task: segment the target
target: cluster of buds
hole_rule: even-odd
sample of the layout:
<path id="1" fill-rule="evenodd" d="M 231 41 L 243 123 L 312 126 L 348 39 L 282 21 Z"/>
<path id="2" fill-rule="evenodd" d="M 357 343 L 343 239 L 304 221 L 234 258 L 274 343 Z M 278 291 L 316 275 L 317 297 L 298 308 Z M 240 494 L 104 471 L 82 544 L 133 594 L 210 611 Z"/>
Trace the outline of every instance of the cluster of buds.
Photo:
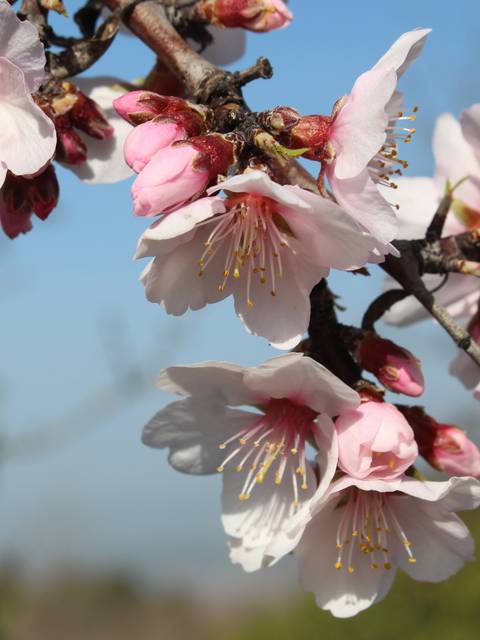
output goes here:
<path id="1" fill-rule="evenodd" d="M 374 374 L 385 388 L 396 393 L 400 393 L 414 397 L 420 396 L 424 390 L 424 380 L 419 361 L 410 351 L 397 345 L 392 341 L 382 338 L 373 332 L 366 332 L 357 348 L 357 356 L 360 366 L 364 369 Z"/>
<path id="2" fill-rule="evenodd" d="M 5 181 L 0 190 L 0 223 L 6 235 L 12 239 L 22 233 L 26 233 L 32 229 L 31 217 L 34 213 L 39 219 L 44 220 L 48 217 L 57 204 L 59 195 L 59 186 L 53 164 L 49 165 L 36 175 L 31 177 L 17 176 L 8 171 Z"/>
<path id="3" fill-rule="evenodd" d="M 97 140 L 105 140 L 111 138 L 114 132 L 108 121 L 98 105 L 70 82 L 63 82 L 61 86 L 56 88 L 54 94 L 39 104 L 54 122 L 57 134 L 56 159 L 69 165 L 79 165 L 87 161 L 87 145 L 78 130 Z"/>
<path id="4" fill-rule="evenodd" d="M 208 187 L 216 183 L 219 176 L 224 176 L 235 162 L 242 147 L 242 142 L 235 134 L 208 133 L 212 120 L 212 112 L 207 108 L 195 105 L 181 98 L 162 96 L 152 92 L 139 90 L 125 94 L 114 101 L 114 107 L 121 117 L 135 126 L 125 141 L 124 150 L 126 163 L 139 174 L 132 187 L 132 192 L 135 214 L 139 216 L 151 216 L 172 211 L 202 195 Z"/>
<path id="5" fill-rule="evenodd" d="M 414 431 L 420 454 L 436 469 L 454 475 L 480 477 L 480 452 L 477 446 L 471 441 L 463 430 L 454 425 L 439 423 L 425 412 L 423 408 L 398 406 Z"/>
<path id="6" fill-rule="evenodd" d="M 238 27 L 256 32 L 266 32 L 284 27 L 289 25 L 293 16 L 282 0 L 202 0 L 195 5 L 195 17 L 220 27 L 233 28 Z"/>

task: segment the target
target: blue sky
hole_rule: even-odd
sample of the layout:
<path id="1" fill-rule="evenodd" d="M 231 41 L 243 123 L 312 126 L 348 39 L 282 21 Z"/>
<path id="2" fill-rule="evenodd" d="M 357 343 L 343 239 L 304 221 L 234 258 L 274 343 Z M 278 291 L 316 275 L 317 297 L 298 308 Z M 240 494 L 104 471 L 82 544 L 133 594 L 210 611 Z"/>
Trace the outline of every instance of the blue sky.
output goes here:
<path id="1" fill-rule="evenodd" d="M 168 318 L 159 307 L 147 303 L 138 278 L 142 265 L 131 261 L 136 242 L 146 223 L 131 216 L 128 181 L 116 185 L 85 186 L 69 172 L 60 168 L 62 202 L 46 223 L 36 223 L 34 232 L 13 242 L 0 241 L 0 298 L 3 338 L 0 350 L 0 423 L 3 435 L 17 443 L 12 449 L 5 445 L 2 483 L 0 487 L 0 558 L 15 557 L 29 574 L 66 566 L 124 568 L 155 584 L 200 585 L 206 568 L 211 572 L 210 589 L 230 583 L 247 592 L 281 575 L 289 586 L 296 584 L 291 562 L 264 577 L 241 576 L 239 569 L 230 567 L 218 516 L 219 478 L 196 479 L 175 474 L 167 465 L 164 453 L 142 447 L 139 437 L 143 423 L 168 399 L 153 387 L 154 372 L 166 365 L 219 358 L 252 365 L 276 354 L 263 339 L 248 336 L 233 313 L 230 301 L 178 318 Z M 335 100 L 349 90 L 357 75 L 372 65 L 402 32 L 418 26 L 431 26 L 434 30 L 422 57 L 401 81 L 407 104 L 420 106 L 416 137 L 409 150 L 410 174 L 428 175 L 433 168 L 430 140 L 435 117 L 445 111 L 458 112 L 480 99 L 478 28 L 480 9 L 477 1 L 457 0 L 453 11 L 451 1 L 386 3 L 382 1 L 304 2 L 290 1 L 296 19 L 288 29 L 264 35 L 248 34 L 246 54 L 231 68 L 244 69 L 260 55 L 268 55 L 276 71 L 272 81 L 257 81 L 246 88 L 247 101 L 256 110 L 287 103 L 305 113 L 329 113 Z M 410 331 L 384 330 L 423 359 L 427 381 L 426 406 L 441 419 L 468 414 L 471 423 L 478 410 L 469 394 L 447 375 L 447 364 L 456 351 L 439 329 L 428 321 Z M 88 75 L 111 74 L 130 80 L 145 74 L 153 63 L 153 54 L 139 42 L 122 36 Z M 382 283 L 381 272 L 363 279 L 343 274 L 332 276 L 331 286 L 347 307 L 343 320 L 356 323 Z M 127 386 L 122 374 L 136 367 Z"/>

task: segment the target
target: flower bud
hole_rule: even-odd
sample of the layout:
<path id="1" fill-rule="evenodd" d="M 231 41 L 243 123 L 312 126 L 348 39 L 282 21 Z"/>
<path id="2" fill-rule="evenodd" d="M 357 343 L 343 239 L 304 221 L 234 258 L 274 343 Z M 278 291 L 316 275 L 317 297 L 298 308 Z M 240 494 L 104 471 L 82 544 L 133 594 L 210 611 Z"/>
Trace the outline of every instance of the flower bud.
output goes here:
<path id="1" fill-rule="evenodd" d="M 211 117 L 211 110 L 200 105 L 195 105 L 181 98 L 160 95 L 151 91 L 137 90 L 125 94 L 115 99 L 113 105 L 118 114 L 128 122 L 135 126 L 153 119 L 159 116 L 170 119 L 182 125 L 190 136 L 198 135 L 204 132 Z"/>
<path id="2" fill-rule="evenodd" d="M 226 136 L 219 134 L 192 138 L 188 141 L 180 141 L 157 152 L 140 173 L 132 185 L 132 194 L 135 216 L 151 216 L 161 213 L 167 213 L 199 197 L 209 185 L 214 183 L 219 175 L 224 175 L 235 161 L 237 148 L 235 143 Z"/>
<path id="3" fill-rule="evenodd" d="M 421 455 L 435 468 L 446 473 L 457 476 L 467 476 L 480 477 L 480 450 L 468 437 L 464 431 L 454 425 L 439 423 L 425 412 L 421 407 L 399 407 L 414 431 Z"/>
<path id="4" fill-rule="evenodd" d="M 389 340 L 383 339 L 373 332 L 368 332 L 358 347 L 357 354 L 361 367 L 374 374 L 383 385 L 391 391 L 415 397 L 421 395 L 424 390 L 424 378 L 418 361 L 411 352 L 397 345 Z"/>
<path id="5" fill-rule="evenodd" d="M 84 163 L 87 158 L 87 149 L 86 145 L 80 136 L 73 128 L 69 113 L 55 117 L 55 124 L 57 136 L 56 159 L 67 164 L 78 165 Z"/>
<path id="6" fill-rule="evenodd" d="M 231 28 L 239 27 L 256 32 L 265 32 L 287 26 L 293 18 L 292 14 L 282 0 L 204 0 L 197 5 L 197 11 L 200 17 L 216 25 Z"/>
<path id="7" fill-rule="evenodd" d="M 6 235 L 12 239 L 16 237 L 21 233 L 26 233 L 32 229 L 31 217 L 33 212 L 42 220 L 46 219 L 58 202 L 59 186 L 53 165 L 49 164 L 46 168 L 32 177 L 18 176 L 8 172 L 4 183 L 0 191 L 0 223 Z"/>
<path id="8" fill-rule="evenodd" d="M 414 462 L 418 454 L 418 448 L 414 438 L 414 432 L 403 415 L 392 404 L 377 402 L 365 402 L 356 409 L 347 412 L 339 416 L 336 421 L 336 428 L 338 437 L 339 457 L 339 467 L 346 473 L 352 477 L 360 479 L 374 479 L 391 480 L 403 474 Z"/>
<path id="9" fill-rule="evenodd" d="M 44 171 L 31 179 L 25 180 L 25 184 L 32 209 L 36 216 L 42 220 L 46 219 L 58 203 L 59 193 L 59 186 L 54 167 L 51 163 Z"/>
<path id="10" fill-rule="evenodd" d="M 155 118 L 156 119 L 143 123 L 133 129 L 126 138 L 124 145 L 124 152 L 125 160 L 130 167 L 137 173 L 141 172 L 145 166 L 151 159 L 155 153 L 177 141 L 186 138 L 186 132 L 182 127 L 174 122 L 168 120 Z"/>

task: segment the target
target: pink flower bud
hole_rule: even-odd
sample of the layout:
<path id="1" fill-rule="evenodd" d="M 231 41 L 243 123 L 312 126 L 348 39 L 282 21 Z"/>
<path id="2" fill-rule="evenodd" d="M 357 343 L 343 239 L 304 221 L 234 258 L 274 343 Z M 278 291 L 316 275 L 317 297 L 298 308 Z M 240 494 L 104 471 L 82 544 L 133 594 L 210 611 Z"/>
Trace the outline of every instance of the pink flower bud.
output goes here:
<path id="1" fill-rule="evenodd" d="M 124 143 L 124 152 L 125 160 L 130 167 L 137 173 L 141 172 L 145 166 L 156 152 L 172 144 L 174 142 L 186 138 L 186 132 L 182 127 L 174 122 L 163 120 L 156 119 L 143 123 L 133 129 L 129 134 Z"/>
<path id="2" fill-rule="evenodd" d="M 414 462 L 418 454 L 418 448 L 414 438 L 414 432 L 405 418 L 393 405 L 387 403 L 371 402 L 362 403 L 356 410 L 349 411 L 339 416 L 336 421 L 336 427 L 338 436 L 339 458 L 339 467 L 350 476 L 360 479 L 374 479 L 391 480 L 403 474 Z"/>
<path id="3" fill-rule="evenodd" d="M 196 9 L 202 18 L 220 26 L 231 28 L 239 27 L 258 32 L 265 32 L 287 26 L 293 18 L 292 14 L 282 0 L 203 0 Z"/>
<path id="4" fill-rule="evenodd" d="M 367 333 L 359 346 L 357 354 L 361 367 L 374 374 L 385 387 L 392 391 L 415 397 L 421 395 L 424 390 L 424 378 L 418 361 L 411 352 L 397 345 L 389 340 L 383 339 L 374 333 Z"/>
<path id="5" fill-rule="evenodd" d="M 55 117 L 55 126 L 57 134 L 57 140 L 56 157 L 58 160 L 67 164 L 78 165 L 84 163 L 87 158 L 87 147 L 77 132 L 73 129 L 69 113 Z"/>
<path id="6" fill-rule="evenodd" d="M 157 152 L 140 173 L 132 185 L 132 194 L 135 216 L 151 216 L 161 213 L 167 213 L 199 197 L 209 185 L 216 181 L 218 175 L 226 174 L 229 167 L 235 161 L 235 145 L 224 136 L 217 134 L 207 136 L 192 138 L 187 142 L 180 141 Z"/>
<path id="7" fill-rule="evenodd" d="M 457 476 L 469 476 L 480 477 L 480 450 L 468 437 L 464 431 L 454 425 L 439 423 L 425 412 L 422 407 L 399 407 L 413 429 L 419 448 L 420 454 L 435 468 L 446 473 Z"/>
<path id="8" fill-rule="evenodd" d="M 83 131 L 91 137 L 102 140 L 111 138 L 114 132 L 113 128 L 109 123 L 99 106 L 95 102 L 80 91 L 76 90 L 76 97 L 77 99 L 70 112 L 71 119 L 74 126 Z"/>
<path id="9" fill-rule="evenodd" d="M 199 135 L 205 131 L 206 124 L 212 116 L 211 111 L 207 108 L 200 105 L 195 105 L 181 98 L 169 96 L 160 95 L 151 91 L 137 90 L 125 94 L 114 100 L 113 105 L 119 115 L 132 125 L 138 125 L 151 120 L 159 116 L 170 119 L 182 125 L 190 136 Z"/>

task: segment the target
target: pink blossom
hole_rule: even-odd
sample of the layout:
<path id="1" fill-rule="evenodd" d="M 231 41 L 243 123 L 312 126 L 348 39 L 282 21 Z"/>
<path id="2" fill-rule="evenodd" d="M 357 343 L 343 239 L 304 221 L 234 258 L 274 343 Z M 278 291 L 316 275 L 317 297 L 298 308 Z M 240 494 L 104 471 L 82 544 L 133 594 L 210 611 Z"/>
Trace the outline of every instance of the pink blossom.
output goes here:
<path id="1" fill-rule="evenodd" d="M 396 570 L 400 568 L 413 579 L 428 582 L 438 582 L 446 579 L 461 569 L 465 562 L 473 560 L 474 542 L 468 530 L 455 512 L 478 507 L 480 503 L 480 483 L 472 478 L 452 478 L 447 482 L 422 482 L 406 477 L 389 480 L 360 480 L 346 476 L 335 481 L 324 495 L 311 501 L 310 508 L 313 517 L 307 527 L 298 547 L 301 581 L 305 589 L 313 592 L 318 606 L 331 612 L 334 616 L 344 618 L 353 616 L 384 598 L 392 585 Z"/>
<path id="2" fill-rule="evenodd" d="M 35 27 L 27 21 L 22 22 L 17 18 L 13 9 L 7 2 L 0 2 L 0 119 L 3 124 L 0 130 L 0 187 L 3 183 L 8 170 L 17 175 L 27 175 L 34 174 L 47 164 L 53 155 L 55 149 L 56 139 L 53 123 L 34 102 L 31 94 L 38 88 L 44 76 L 45 57 L 44 50 Z"/>
<path id="3" fill-rule="evenodd" d="M 419 362 L 411 352 L 389 340 L 383 339 L 374 333 L 368 333 L 361 342 L 357 352 L 359 361 L 362 367 L 375 375 L 386 388 L 392 391 L 415 397 L 421 395 L 424 390 L 424 380 Z"/>
<path id="4" fill-rule="evenodd" d="M 384 242 L 389 242 L 394 239 L 397 231 L 397 220 L 391 205 L 378 190 L 377 184 L 390 184 L 390 176 L 404 163 L 397 159 L 397 143 L 411 138 L 410 128 L 404 128 L 403 121 L 411 118 L 401 112 L 401 95 L 395 91 L 398 79 L 419 54 L 430 29 L 419 29 L 403 34 L 375 66 L 357 79 L 351 92 L 337 103 L 330 128 L 329 139 L 330 158 L 325 161 L 326 174 L 335 197 L 340 205 L 358 219 L 375 237 Z"/>
<path id="5" fill-rule="evenodd" d="M 188 308 L 199 309 L 233 294 L 235 301 L 235 309 L 249 332 L 266 337 L 275 347 L 287 349 L 297 344 L 307 329 L 310 313 L 309 294 L 314 285 L 327 275 L 331 267 L 345 270 L 357 268 L 365 263 L 377 243 L 360 229 L 356 222 L 332 202 L 298 188 L 282 186 L 270 180 L 263 171 L 251 171 L 228 179 L 213 189 L 224 189 L 228 194 L 226 200 L 218 197 L 204 198 L 165 217 L 151 226 L 140 239 L 136 257 L 154 256 L 142 275 L 148 300 L 162 304 L 167 313 L 181 316 Z"/>
<path id="6" fill-rule="evenodd" d="M 404 473 L 414 462 L 418 454 L 418 450 L 413 431 L 404 416 L 392 404 L 377 402 L 365 402 L 359 407 L 344 413 L 336 420 L 339 450 L 339 467 L 350 476 L 359 479 L 376 479 L 391 480 Z"/>
<path id="7" fill-rule="evenodd" d="M 162 120 L 152 120 L 141 124 L 134 128 L 126 138 L 124 147 L 125 161 L 136 173 L 140 173 L 156 152 L 186 137 L 185 130 L 174 122 Z"/>
<path id="8" fill-rule="evenodd" d="M 169 448 L 169 462 L 177 470 L 191 474 L 208 474 L 219 472 L 223 475 L 222 522 L 229 540 L 231 561 L 241 564 L 246 571 L 252 571 L 273 563 L 292 549 L 292 536 L 285 538 L 283 532 L 286 525 L 306 510 L 313 495 L 321 496 L 331 482 L 337 463 L 337 441 L 331 417 L 359 405 L 358 394 L 318 363 L 307 357 L 292 353 L 269 360 L 259 367 L 247 368 L 224 362 L 207 362 L 189 366 L 175 366 L 162 371 L 157 379 L 157 386 L 162 390 L 183 396 L 182 400 L 173 403 L 158 412 L 146 426 L 143 435 L 144 443 L 155 448 Z M 320 476 L 318 483 L 313 466 L 306 457 L 307 440 L 314 438 L 319 449 L 317 460 Z"/>
<path id="9" fill-rule="evenodd" d="M 480 368 L 464 351 L 460 350 L 457 356 L 450 366 L 450 373 L 459 379 L 466 388 L 474 390 L 474 397 L 480 401 Z M 468 329 L 474 340 L 480 345 L 480 308 L 469 324 Z"/>

